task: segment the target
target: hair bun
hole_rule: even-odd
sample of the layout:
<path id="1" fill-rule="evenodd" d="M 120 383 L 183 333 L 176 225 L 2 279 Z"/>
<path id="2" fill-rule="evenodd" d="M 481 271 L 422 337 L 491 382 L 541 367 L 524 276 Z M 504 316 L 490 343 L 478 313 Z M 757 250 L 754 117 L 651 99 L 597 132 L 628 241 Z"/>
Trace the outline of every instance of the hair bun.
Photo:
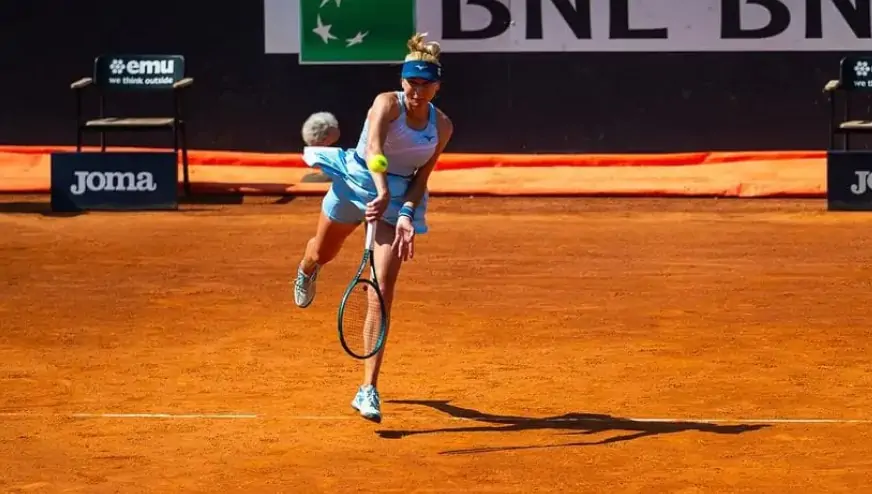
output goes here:
<path id="1" fill-rule="evenodd" d="M 437 62 L 442 51 L 439 43 L 435 41 L 426 42 L 424 39 L 427 33 L 416 33 L 406 42 L 411 56 L 418 55 L 414 58 L 430 61 Z"/>

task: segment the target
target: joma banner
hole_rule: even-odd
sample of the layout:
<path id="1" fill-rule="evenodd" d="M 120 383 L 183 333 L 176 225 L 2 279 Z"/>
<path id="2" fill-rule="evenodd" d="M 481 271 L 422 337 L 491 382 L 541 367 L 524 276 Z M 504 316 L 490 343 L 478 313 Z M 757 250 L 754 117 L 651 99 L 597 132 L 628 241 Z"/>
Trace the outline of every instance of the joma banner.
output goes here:
<path id="1" fill-rule="evenodd" d="M 430 38 L 440 41 L 448 52 L 626 52 L 793 51 L 869 51 L 872 39 L 870 0 L 449 0 L 390 0 L 390 8 L 383 8 L 384 0 L 310 0 L 271 0 L 265 0 L 265 52 L 300 54 L 301 60 L 323 57 L 316 52 L 346 47 L 345 55 L 337 56 L 331 50 L 330 61 L 337 63 L 358 63 L 365 60 L 379 62 L 398 61 L 405 41 L 402 36 L 411 31 L 428 32 Z M 393 27 L 380 33 L 361 24 L 369 19 L 359 13 L 365 8 L 380 15 L 377 25 Z M 395 54 L 384 50 L 393 44 L 400 46 Z M 412 26 L 408 19 L 412 12 L 415 20 Z M 364 53 L 372 48 L 372 56 Z"/>
<path id="2" fill-rule="evenodd" d="M 855 150 L 829 150 L 827 154 L 827 202 L 829 210 L 860 211 L 872 211 L 872 152 Z"/>
<path id="3" fill-rule="evenodd" d="M 118 210 L 173 210 L 178 208 L 177 180 L 178 176 L 177 155 L 171 152 L 58 152 L 51 155 L 50 173 L 51 203 L 53 211 Z"/>

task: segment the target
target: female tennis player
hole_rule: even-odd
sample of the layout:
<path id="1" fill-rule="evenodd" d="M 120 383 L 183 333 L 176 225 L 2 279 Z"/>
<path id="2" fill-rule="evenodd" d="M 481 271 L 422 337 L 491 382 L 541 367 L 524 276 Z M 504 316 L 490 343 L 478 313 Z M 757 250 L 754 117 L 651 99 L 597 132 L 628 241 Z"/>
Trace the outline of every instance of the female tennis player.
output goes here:
<path id="1" fill-rule="evenodd" d="M 437 42 L 424 42 L 424 34 L 416 34 L 407 43 L 409 52 L 402 67 L 401 91 L 380 93 L 373 101 L 355 149 L 323 147 L 306 147 L 303 158 L 309 166 L 318 167 L 333 180 L 322 202 L 321 213 L 315 236 L 308 241 L 295 281 L 295 303 L 302 308 L 308 307 L 315 297 L 317 276 L 321 268 L 337 256 L 345 240 L 363 220 L 376 221 L 374 255 L 377 275 L 388 312 L 388 327 L 395 286 L 402 262 L 413 258 L 415 234 L 426 234 L 427 182 L 438 159 L 452 135 L 453 126 L 448 117 L 431 102 L 440 88 L 442 69 L 439 59 L 441 48 Z M 380 398 L 377 388 L 378 376 L 384 353 L 384 346 L 375 356 L 365 361 L 363 382 L 351 404 L 365 418 L 377 422 L 381 421 Z M 369 159 L 382 154 L 388 159 L 388 170 L 384 173 L 370 171 L 367 166 Z"/>

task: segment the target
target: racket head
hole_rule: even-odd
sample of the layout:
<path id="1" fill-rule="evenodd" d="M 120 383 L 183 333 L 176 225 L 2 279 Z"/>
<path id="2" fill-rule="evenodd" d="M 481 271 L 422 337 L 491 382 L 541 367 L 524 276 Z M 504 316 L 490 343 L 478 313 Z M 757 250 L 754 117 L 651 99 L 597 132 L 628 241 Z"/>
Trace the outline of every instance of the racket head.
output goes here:
<path id="1" fill-rule="evenodd" d="M 340 304 L 338 315 L 338 327 L 340 343 L 344 350 L 351 356 L 357 359 L 367 359 L 378 353 L 384 345 L 387 327 L 387 310 L 381 293 L 376 283 L 369 279 L 359 277 L 347 288 Z"/>

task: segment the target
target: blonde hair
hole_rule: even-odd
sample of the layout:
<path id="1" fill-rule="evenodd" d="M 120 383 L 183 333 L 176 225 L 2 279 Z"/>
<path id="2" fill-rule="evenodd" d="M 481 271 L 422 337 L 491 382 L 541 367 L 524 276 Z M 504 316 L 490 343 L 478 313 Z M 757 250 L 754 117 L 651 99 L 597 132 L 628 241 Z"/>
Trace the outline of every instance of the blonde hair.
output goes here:
<path id="1" fill-rule="evenodd" d="M 439 57 L 442 51 L 440 44 L 434 41 L 426 42 L 423 40 L 427 33 L 417 33 L 411 37 L 407 43 L 409 54 L 405 57 L 405 61 L 421 61 L 434 63 L 440 66 Z"/>

